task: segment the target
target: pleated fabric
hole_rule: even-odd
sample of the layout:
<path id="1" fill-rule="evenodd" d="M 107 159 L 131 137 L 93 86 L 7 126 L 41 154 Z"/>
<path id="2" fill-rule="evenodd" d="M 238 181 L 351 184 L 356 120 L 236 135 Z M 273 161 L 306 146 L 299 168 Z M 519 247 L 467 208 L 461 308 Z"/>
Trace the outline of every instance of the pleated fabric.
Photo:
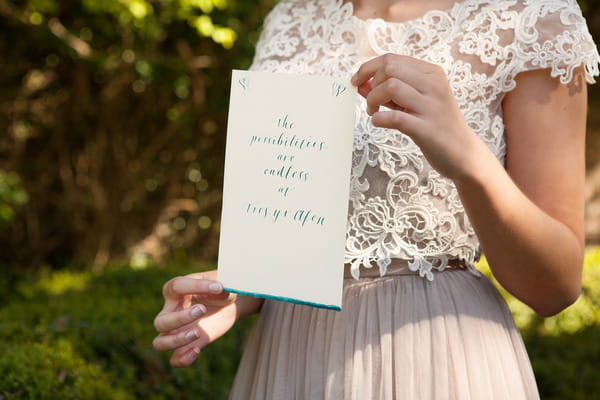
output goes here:
<path id="1" fill-rule="evenodd" d="M 231 399 L 333 400 L 398 399 L 487 399 L 539 399 L 536 383 L 521 336 L 503 299 L 487 278 L 476 276 L 464 269 L 454 269 L 436 273 L 433 283 L 413 274 L 399 274 L 382 277 L 366 277 L 359 280 L 344 279 L 343 311 L 339 312 L 274 301 L 265 301 L 258 319 L 249 337 L 231 393 Z"/>

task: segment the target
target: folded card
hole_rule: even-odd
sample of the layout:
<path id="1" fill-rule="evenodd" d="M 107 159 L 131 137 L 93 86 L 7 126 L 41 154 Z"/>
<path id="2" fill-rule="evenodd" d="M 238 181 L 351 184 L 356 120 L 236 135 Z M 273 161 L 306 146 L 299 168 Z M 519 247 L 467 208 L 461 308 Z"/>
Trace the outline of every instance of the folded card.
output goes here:
<path id="1" fill-rule="evenodd" d="M 218 264 L 218 274 L 227 291 L 258 297 L 275 299 L 337 310 L 341 310 L 345 241 L 355 114 L 356 90 L 348 80 L 325 76 L 285 74 L 234 70 L 232 76 L 225 163 L 224 189 Z"/>

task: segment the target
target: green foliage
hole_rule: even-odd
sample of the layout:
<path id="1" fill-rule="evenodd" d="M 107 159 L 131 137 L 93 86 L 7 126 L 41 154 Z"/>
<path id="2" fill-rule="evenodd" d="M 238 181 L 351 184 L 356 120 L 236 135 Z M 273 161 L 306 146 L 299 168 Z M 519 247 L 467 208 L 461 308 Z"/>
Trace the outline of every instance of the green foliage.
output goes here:
<path id="1" fill-rule="evenodd" d="M 0 343 L 3 350 L 3 356 L 0 360 L 0 398 L 7 399 L 34 399 L 38 400 L 71 399 L 112 399 L 116 400 L 135 399 L 122 389 L 112 387 L 108 382 L 106 374 L 102 373 L 97 366 L 87 362 L 74 353 L 69 342 L 61 339 L 49 344 L 29 343 Z"/>
<path id="2" fill-rule="evenodd" d="M 7 265 L 34 268 L 44 265 L 59 266 L 73 264 L 97 267 L 116 257 L 156 260 L 172 255 L 173 249 L 178 248 L 203 259 L 212 260 L 216 258 L 230 69 L 249 67 L 263 18 L 276 0 L 241 1 L 237 0 L 101 0 L 68 1 L 52 0 L 10 1 L 0 0 L 0 59 L 5 61 L 0 69 L 0 131 L 7 133 L 0 136 L 0 170 L 14 171 L 21 179 L 30 199 L 26 207 L 7 207 L 0 197 L 2 220 L 13 218 L 9 228 L 0 232 L 0 257 Z"/>
<path id="3" fill-rule="evenodd" d="M 18 283 L 12 287 L 8 303 L 0 309 L 0 346 L 9 357 L 0 358 L 0 398 L 73 399 L 225 399 L 238 363 L 245 334 L 253 318 L 244 320 L 225 336 L 204 350 L 194 366 L 184 369 L 174 369 L 168 365 L 168 355 L 159 354 L 152 349 L 151 342 L 155 334 L 151 321 L 162 306 L 161 287 L 169 277 L 202 269 L 197 266 L 159 268 L 151 267 L 141 270 L 114 266 L 99 274 L 73 270 L 67 271 L 46 271 L 21 276 Z"/>
<path id="4" fill-rule="evenodd" d="M 15 213 L 14 206 L 22 205 L 27 202 L 28 198 L 27 194 L 23 188 L 17 175 L 13 173 L 8 173 L 0 170 L 0 227 L 7 226 L 13 218 Z"/>
<path id="5" fill-rule="evenodd" d="M 600 247 L 592 247 L 586 251 L 584 267 L 582 294 L 576 302 L 564 311 L 550 318 L 541 318 L 528 307 L 509 294 L 494 281 L 508 304 L 523 335 L 533 365 L 542 399 L 567 399 L 580 400 L 600 397 L 600 373 L 598 369 L 600 362 Z M 491 278 L 491 274 L 485 258 L 477 266 Z"/>
<path id="6" fill-rule="evenodd" d="M 119 27 L 146 39 L 155 40 L 165 36 L 166 32 L 163 21 L 183 21 L 195 29 L 201 36 L 209 38 L 227 48 L 231 48 L 237 38 L 234 29 L 214 24 L 211 15 L 215 9 L 226 10 L 230 4 L 225 0 L 185 0 L 152 2 L 144 0 L 108 1 L 84 0 L 81 4 L 81 11 L 97 15 L 108 16 L 119 23 Z M 46 21 L 59 16 L 61 9 L 60 0 L 36 0 L 28 3 L 26 7 L 19 9 L 21 19 L 34 25 L 41 25 Z M 84 36 L 90 36 L 89 32 Z"/>

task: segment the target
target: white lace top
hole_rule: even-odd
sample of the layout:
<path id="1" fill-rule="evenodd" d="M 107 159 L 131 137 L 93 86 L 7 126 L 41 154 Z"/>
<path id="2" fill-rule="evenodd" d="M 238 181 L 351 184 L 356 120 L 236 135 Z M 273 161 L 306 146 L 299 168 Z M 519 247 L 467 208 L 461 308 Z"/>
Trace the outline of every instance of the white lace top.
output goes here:
<path id="1" fill-rule="evenodd" d="M 339 0 L 281 0 L 268 16 L 258 45 L 252 69 L 260 70 L 350 77 L 365 60 L 389 52 L 411 56 L 439 65 L 445 70 L 459 106 L 470 126 L 489 147 L 500 161 L 504 161 L 506 146 L 503 127 L 502 104 L 504 94 L 515 87 L 515 76 L 522 71 L 546 68 L 565 84 L 572 79 L 574 69 L 584 64 L 589 83 L 598 73 L 599 55 L 575 0 L 458 0 L 450 10 L 429 11 L 418 19 L 397 23 L 379 19 L 363 20 L 353 16 L 353 5 Z M 479 256 L 479 242 L 465 212 L 453 183 L 432 169 L 417 146 L 406 136 L 395 130 L 376 128 L 370 123 L 363 98 L 357 95 L 350 205 L 346 243 L 346 262 L 351 264 L 352 275 L 358 279 L 360 265 L 369 268 L 377 265 L 383 276 L 392 259 L 408 260 L 410 269 L 432 281 L 432 269 L 444 270 L 449 259 L 460 259 L 470 266 Z"/>

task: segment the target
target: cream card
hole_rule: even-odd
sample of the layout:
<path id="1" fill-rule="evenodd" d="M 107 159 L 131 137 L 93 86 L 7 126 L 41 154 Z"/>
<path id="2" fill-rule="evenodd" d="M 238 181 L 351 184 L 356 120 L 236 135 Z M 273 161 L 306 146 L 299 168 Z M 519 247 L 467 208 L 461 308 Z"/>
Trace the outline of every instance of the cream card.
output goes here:
<path id="1" fill-rule="evenodd" d="M 270 298 L 337 310 L 341 310 L 345 241 L 355 112 L 356 90 L 347 79 L 319 76 L 282 74 L 233 70 L 226 151 L 224 188 L 218 265 L 219 277 L 228 291 L 259 297 Z"/>

